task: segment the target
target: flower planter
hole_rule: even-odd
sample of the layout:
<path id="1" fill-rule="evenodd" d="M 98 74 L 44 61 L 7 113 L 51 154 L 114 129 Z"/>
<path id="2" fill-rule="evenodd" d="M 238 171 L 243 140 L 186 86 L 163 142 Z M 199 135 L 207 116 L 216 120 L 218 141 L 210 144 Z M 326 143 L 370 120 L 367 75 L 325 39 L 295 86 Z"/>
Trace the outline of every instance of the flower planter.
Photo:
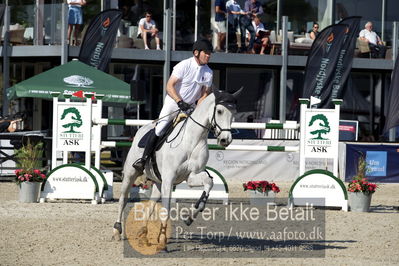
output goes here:
<path id="1" fill-rule="evenodd" d="M 25 203 L 37 203 L 38 201 L 41 185 L 43 183 L 39 182 L 22 182 L 20 185 L 19 197 L 19 201 Z"/>
<path id="2" fill-rule="evenodd" d="M 249 195 L 250 199 L 250 204 L 253 205 L 262 205 L 275 204 L 276 193 L 274 191 L 258 192 L 260 191 L 251 190 L 247 192 L 249 192 L 251 194 Z"/>
<path id="3" fill-rule="evenodd" d="M 349 192 L 349 203 L 350 211 L 359 212 L 368 212 L 370 207 L 372 195 L 372 193 L 356 192 Z"/>

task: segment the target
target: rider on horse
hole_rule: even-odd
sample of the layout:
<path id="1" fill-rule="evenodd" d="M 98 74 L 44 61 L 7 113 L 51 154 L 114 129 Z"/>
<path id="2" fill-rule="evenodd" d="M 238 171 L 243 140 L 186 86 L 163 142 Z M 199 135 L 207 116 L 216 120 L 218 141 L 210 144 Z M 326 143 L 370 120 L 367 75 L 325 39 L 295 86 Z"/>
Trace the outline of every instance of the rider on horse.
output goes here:
<path id="1" fill-rule="evenodd" d="M 211 88 L 213 77 L 213 72 L 206 63 L 208 63 L 213 49 L 212 44 L 207 40 L 203 39 L 195 42 L 193 46 L 193 57 L 181 61 L 174 67 L 166 88 L 167 94 L 165 98 L 163 107 L 160 114 L 158 122 L 155 128 L 155 134 L 151 134 L 147 140 L 143 154 L 141 158 L 134 162 L 133 166 L 138 172 L 143 172 L 147 160 L 153 151 L 158 138 L 164 133 L 165 128 L 171 120 L 175 118 L 179 109 L 186 113 L 191 113 L 196 102 L 200 103 L 207 96 L 211 93 Z"/>

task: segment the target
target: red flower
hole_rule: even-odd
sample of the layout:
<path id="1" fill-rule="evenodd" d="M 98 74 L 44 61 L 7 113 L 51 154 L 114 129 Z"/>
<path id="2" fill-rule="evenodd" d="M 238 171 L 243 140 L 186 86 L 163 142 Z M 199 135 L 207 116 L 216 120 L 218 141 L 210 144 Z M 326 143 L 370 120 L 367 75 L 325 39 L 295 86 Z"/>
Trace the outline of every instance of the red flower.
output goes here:
<path id="1" fill-rule="evenodd" d="M 32 171 L 36 174 L 40 174 L 42 172 L 40 170 L 36 169 L 35 169 Z"/>
<path id="2" fill-rule="evenodd" d="M 277 193 L 281 190 L 276 185 L 275 183 L 269 183 L 268 181 L 262 180 L 264 181 L 248 181 L 247 183 L 243 183 L 243 185 L 244 191 L 249 190 L 255 190 L 263 193 L 268 191 L 272 190 Z"/>

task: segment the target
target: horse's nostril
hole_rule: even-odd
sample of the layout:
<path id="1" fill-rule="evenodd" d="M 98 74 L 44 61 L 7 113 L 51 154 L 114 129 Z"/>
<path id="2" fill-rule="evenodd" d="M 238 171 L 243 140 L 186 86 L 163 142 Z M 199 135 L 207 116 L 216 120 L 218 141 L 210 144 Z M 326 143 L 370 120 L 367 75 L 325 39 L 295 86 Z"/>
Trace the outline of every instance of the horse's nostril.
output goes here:
<path id="1" fill-rule="evenodd" d="M 221 143 L 225 144 L 226 143 L 226 139 L 222 138 L 224 139 L 221 139 Z"/>

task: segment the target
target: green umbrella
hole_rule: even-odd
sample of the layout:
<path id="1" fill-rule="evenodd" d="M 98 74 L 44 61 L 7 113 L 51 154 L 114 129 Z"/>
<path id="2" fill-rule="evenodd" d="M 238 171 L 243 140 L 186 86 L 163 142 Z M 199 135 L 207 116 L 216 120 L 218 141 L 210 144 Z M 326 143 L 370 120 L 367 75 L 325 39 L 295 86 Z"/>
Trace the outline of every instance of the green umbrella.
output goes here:
<path id="1" fill-rule="evenodd" d="M 31 97 L 47 99 L 52 99 L 51 92 L 61 92 L 61 99 L 63 93 L 72 93 L 72 99 L 83 98 L 84 92 L 93 92 L 96 94 L 104 94 L 103 102 L 133 103 L 130 98 L 130 88 L 129 84 L 116 78 L 93 67 L 85 64 L 77 60 L 73 60 L 63 65 L 58 66 L 19 83 L 15 85 L 7 90 L 7 99 L 13 99 L 20 97 Z"/>

